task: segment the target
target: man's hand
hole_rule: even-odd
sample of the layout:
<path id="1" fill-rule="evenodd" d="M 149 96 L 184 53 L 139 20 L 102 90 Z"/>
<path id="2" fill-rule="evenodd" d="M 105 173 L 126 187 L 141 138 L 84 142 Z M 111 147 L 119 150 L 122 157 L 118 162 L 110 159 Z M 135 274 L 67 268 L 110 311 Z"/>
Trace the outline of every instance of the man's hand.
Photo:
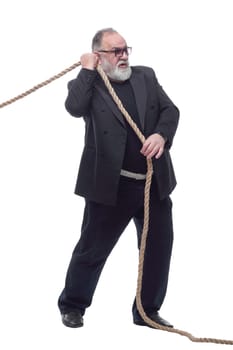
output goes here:
<path id="1" fill-rule="evenodd" d="M 88 69 L 93 70 L 97 67 L 99 59 L 99 58 L 98 54 L 94 53 L 84 53 L 80 58 L 80 60 L 82 67 Z"/>
<path id="2" fill-rule="evenodd" d="M 166 140 L 159 134 L 155 133 L 156 134 L 153 134 L 146 139 L 140 152 L 148 159 L 151 159 L 154 155 L 156 159 L 159 159 L 163 153 Z"/>

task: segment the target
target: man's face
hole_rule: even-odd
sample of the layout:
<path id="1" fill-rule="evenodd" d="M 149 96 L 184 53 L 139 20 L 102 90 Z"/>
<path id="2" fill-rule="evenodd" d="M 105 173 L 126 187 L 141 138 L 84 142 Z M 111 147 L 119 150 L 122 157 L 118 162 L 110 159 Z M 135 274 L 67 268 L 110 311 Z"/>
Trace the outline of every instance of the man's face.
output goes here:
<path id="1" fill-rule="evenodd" d="M 127 45 L 126 41 L 117 33 L 105 33 L 103 37 L 102 42 L 101 50 L 108 51 L 99 53 L 100 57 L 100 62 L 101 66 L 110 79 L 118 81 L 124 81 L 128 79 L 131 75 L 131 69 L 129 65 L 127 49 Z M 118 48 L 119 50 L 113 51 Z M 121 49 L 125 49 L 127 50 L 120 50 Z"/>

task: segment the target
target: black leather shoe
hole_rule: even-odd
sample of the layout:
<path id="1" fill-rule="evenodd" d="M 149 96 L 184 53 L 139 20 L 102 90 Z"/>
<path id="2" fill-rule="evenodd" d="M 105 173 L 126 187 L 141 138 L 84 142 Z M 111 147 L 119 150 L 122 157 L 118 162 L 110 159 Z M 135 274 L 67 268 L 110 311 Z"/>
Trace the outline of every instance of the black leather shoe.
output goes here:
<path id="1" fill-rule="evenodd" d="M 73 311 L 71 312 L 62 314 L 62 321 L 64 325 L 68 327 L 75 328 L 82 327 L 83 325 L 83 318 L 80 312 L 81 311 Z"/>
<path id="2" fill-rule="evenodd" d="M 163 326 L 164 326 L 168 327 L 173 328 L 173 324 L 172 326 L 168 321 L 165 320 L 161 317 L 160 316 L 158 312 L 154 312 L 151 314 L 147 316 L 153 321 Z M 134 324 L 142 326 L 147 326 L 151 328 L 153 328 L 147 324 L 140 316 L 134 318 Z"/>

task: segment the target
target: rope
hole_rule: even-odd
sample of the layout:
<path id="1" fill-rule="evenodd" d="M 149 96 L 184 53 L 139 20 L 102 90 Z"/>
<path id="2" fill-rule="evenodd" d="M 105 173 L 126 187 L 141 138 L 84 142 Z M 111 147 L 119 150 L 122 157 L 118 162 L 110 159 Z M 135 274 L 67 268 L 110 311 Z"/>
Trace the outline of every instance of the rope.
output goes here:
<path id="1" fill-rule="evenodd" d="M 35 85 L 35 86 L 19 95 L 16 96 L 0 104 L 0 108 L 2 108 L 15 102 L 18 100 L 23 98 L 34 92 L 39 89 L 47 85 L 57 79 L 58 79 L 69 72 L 77 67 L 82 63 L 78 62 L 57 74 L 39 84 Z"/>
<path id="2" fill-rule="evenodd" d="M 155 322 L 147 316 L 144 310 L 141 299 L 143 271 L 144 260 L 149 223 L 149 211 L 150 193 L 153 171 L 152 160 L 147 158 L 147 171 L 144 195 L 144 222 L 141 240 L 141 244 L 139 253 L 138 276 L 137 282 L 136 301 L 138 311 L 142 318 L 150 327 L 171 333 L 175 333 L 186 337 L 193 342 L 204 343 L 211 343 L 227 345 L 233 345 L 233 340 L 229 340 L 212 338 L 202 338 L 193 336 L 191 333 L 174 328 L 163 326 Z M 144 136 L 141 132 L 124 107 L 111 85 L 108 78 L 100 66 L 98 66 L 97 69 L 114 101 L 123 115 L 138 137 L 143 144 L 145 140 Z M 41 83 L 28 90 L 23 93 L 0 104 L 0 109 L 15 102 L 27 96 L 33 92 L 59 78 L 79 66 L 82 63 L 78 62 Z"/>
<path id="3" fill-rule="evenodd" d="M 145 322 L 150 326 L 157 329 L 173 333 L 175 333 L 188 338 L 193 342 L 206 343 L 224 344 L 229 345 L 233 345 L 233 340 L 229 340 L 210 338 L 202 338 L 196 337 L 189 333 L 185 331 L 174 328 L 162 326 L 151 319 L 147 316 L 144 310 L 141 299 L 142 284 L 143 272 L 144 259 L 146 247 L 146 242 L 148 233 L 149 221 L 149 212 L 150 190 L 152 179 L 153 171 L 152 160 L 147 158 L 147 171 L 145 188 L 144 193 L 144 222 L 141 240 L 139 255 L 138 276 L 136 298 L 136 304 L 140 315 Z M 135 132 L 138 137 L 143 144 L 145 140 L 145 138 L 137 126 L 123 106 L 119 98 L 118 98 L 111 85 L 108 78 L 100 66 L 98 66 L 97 69 L 103 80 L 110 94 L 127 121 Z"/>

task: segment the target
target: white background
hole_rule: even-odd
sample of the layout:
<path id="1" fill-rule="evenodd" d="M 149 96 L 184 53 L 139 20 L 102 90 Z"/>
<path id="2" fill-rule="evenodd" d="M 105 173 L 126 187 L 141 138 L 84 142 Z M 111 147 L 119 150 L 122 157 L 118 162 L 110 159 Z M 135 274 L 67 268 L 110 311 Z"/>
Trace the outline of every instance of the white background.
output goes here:
<path id="1" fill-rule="evenodd" d="M 82 53 L 89 51 L 92 37 L 98 29 L 110 26 L 116 28 L 133 48 L 131 64 L 149 65 L 153 67 L 161 84 L 181 111 L 181 120 L 172 151 L 172 155 L 179 185 L 173 194 L 175 239 L 168 292 L 161 314 L 178 328 L 186 330 L 197 336 L 233 339 L 232 324 L 233 305 L 232 264 L 232 233 L 233 229 L 231 197 L 233 193 L 232 180 L 232 61 L 232 13 L 230 0 L 209 0 L 111 1 L 107 0 L 91 1 L 64 0 L 57 1 L 1 0 L 0 11 L 1 60 L 0 71 L 0 103 L 34 86 L 78 61 Z M 97 350 L 128 348 L 169 349 L 220 348 L 224 346 L 195 344 L 183 337 L 142 327 L 132 325 L 131 306 L 135 293 L 137 274 L 137 254 L 135 229 L 131 223 L 110 257 L 102 275 L 91 307 L 86 312 L 84 328 L 72 330 L 62 325 L 56 303 L 64 283 L 65 274 L 73 248 L 78 239 L 84 200 L 73 193 L 83 143 L 84 123 L 69 116 L 64 107 L 68 81 L 77 75 L 79 68 L 22 100 L 0 110 L 0 318 L 0 345 L 2 349 L 93 349 Z"/>

